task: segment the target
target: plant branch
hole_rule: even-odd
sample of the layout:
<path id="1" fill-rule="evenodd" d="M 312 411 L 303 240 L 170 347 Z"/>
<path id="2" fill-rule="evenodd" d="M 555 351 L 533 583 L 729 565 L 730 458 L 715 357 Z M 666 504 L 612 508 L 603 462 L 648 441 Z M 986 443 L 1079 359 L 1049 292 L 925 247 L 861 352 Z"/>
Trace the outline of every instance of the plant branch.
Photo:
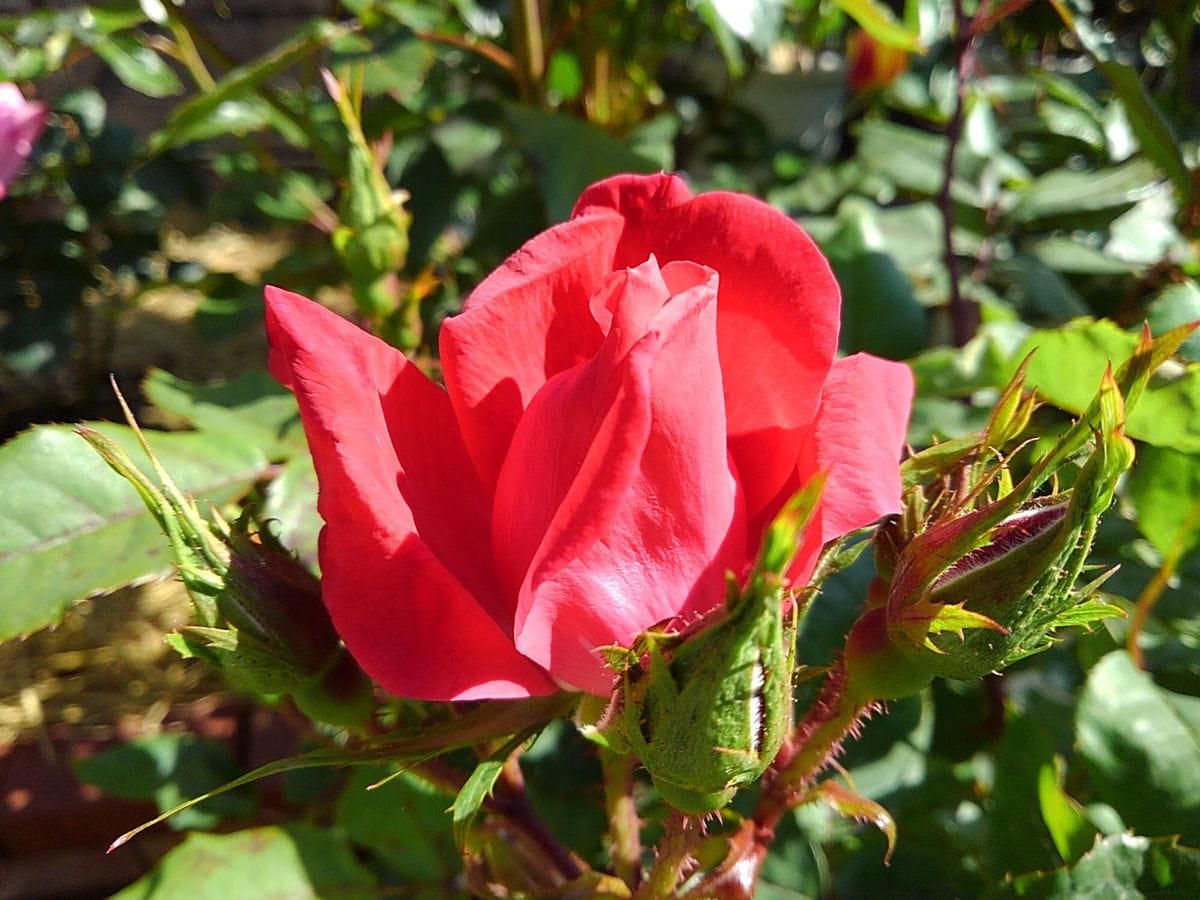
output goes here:
<path id="1" fill-rule="evenodd" d="M 692 853 L 702 834 L 700 818 L 677 811 L 673 811 L 664 824 L 665 833 L 658 846 L 658 855 L 648 875 L 634 895 L 634 900 L 664 900 L 678 896 L 677 889 L 687 867 L 693 863 Z"/>
<path id="2" fill-rule="evenodd" d="M 1138 668 L 1144 670 L 1144 655 L 1139 644 L 1139 638 L 1148 620 L 1152 610 L 1174 574 L 1180 561 L 1189 545 L 1189 539 L 1200 522 L 1200 501 L 1192 508 L 1164 557 L 1163 562 L 1137 598 L 1126 642 L 1127 650 Z"/>
<path id="3" fill-rule="evenodd" d="M 178 59 L 187 69 L 194 82 L 201 91 L 210 91 L 215 87 L 216 81 L 206 66 L 200 53 L 187 21 L 172 3 L 162 5 L 168 17 L 168 25 L 178 49 Z"/>
<path id="4" fill-rule="evenodd" d="M 955 34 L 953 43 L 956 78 L 955 105 L 946 129 L 947 143 L 942 184 L 937 203 L 943 218 L 943 239 L 944 259 L 948 277 L 948 305 L 951 322 L 953 344 L 964 346 L 977 330 L 979 322 L 978 307 L 963 296 L 959 284 L 959 267 L 953 244 L 953 235 L 955 220 L 952 195 L 952 185 L 958 146 L 962 138 L 965 115 L 967 77 L 974 67 L 975 49 L 975 32 L 965 13 L 962 0 L 954 0 Z"/>
<path id="5" fill-rule="evenodd" d="M 512 55 L 500 47 L 487 41 L 473 40 L 463 36 L 437 32 L 424 32 L 418 31 L 413 34 L 418 39 L 432 43 L 440 44 L 469 52 L 491 62 L 516 80 L 521 80 L 516 61 Z"/>
<path id="6" fill-rule="evenodd" d="M 578 859 L 560 843 L 537 815 L 529 801 L 517 754 L 512 754 L 505 763 L 493 795 L 483 806 L 490 811 L 502 816 L 523 831 L 539 849 L 548 862 L 554 865 L 567 881 L 573 881 L 583 875 Z"/>
<path id="7" fill-rule="evenodd" d="M 603 773 L 605 804 L 609 825 L 610 851 L 613 873 L 632 889 L 637 889 L 641 876 L 641 856 L 640 823 L 633 795 L 633 773 L 636 760 L 631 754 L 620 754 L 602 747 L 599 754 Z"/>

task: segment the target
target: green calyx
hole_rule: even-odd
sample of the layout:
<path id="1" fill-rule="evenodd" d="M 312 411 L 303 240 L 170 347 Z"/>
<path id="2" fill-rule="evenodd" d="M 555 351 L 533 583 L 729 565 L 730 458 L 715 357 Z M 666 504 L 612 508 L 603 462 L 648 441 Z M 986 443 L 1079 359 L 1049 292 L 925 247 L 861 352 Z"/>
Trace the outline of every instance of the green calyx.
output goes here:
<path id="1" fill-rule="evenodd" d="M 791 683 L 794 631 L 785 623 L 780 592 L 753 594 L 736 598 L 725 620 L 686 639 L 648 632 L 630 654 L 633 660 L 624 673 L 624 730 L 627 746 L 641 760 L 666 802 L 687 813 L 706 813 L 723 807 L 740 786 L 757 780 L 776 755 L 791 721 Z"/>
<path id="2" fill-rule="evenodd" d="M 918 692 L 932 681 L 932 672 L 913 654 L 905 651 L 888 633 L 886 609 L 879 607 L 868 611 L 856 621 L 849 634 L 844 655 L 849 690 L 858 702 L 899 699 Z"/>

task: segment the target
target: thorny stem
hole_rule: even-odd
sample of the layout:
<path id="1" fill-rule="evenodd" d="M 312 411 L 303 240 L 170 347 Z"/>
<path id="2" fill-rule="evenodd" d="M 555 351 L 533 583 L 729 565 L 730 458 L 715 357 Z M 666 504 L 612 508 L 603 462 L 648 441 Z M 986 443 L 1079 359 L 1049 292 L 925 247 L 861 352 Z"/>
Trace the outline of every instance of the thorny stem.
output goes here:
<path id="1" fill-rule="evenodd" d="M 953 234 L 955 218 L 951 193 L 957 149 L 962 137 L 965 116 L 966 84 L 969 73 L 973 70 L 975 54 L 974 31 L 966 16 L 962 0 L 954 0 L 953 4 L 956 28 L 954 46 L 956 79 L 955 106 L 946 128 L 947 145 L 944 166 L 943 181 L 938 197 L 938 205 L 943 217 L 943 238 L 944 258 L 948 276 L 949 306 L 953 343 L 957 346 L 964 346 L 977 330 L 979 322 L 978 307 L 963 297 L 959 283 L 959 267 L 953 244 Z"/>
<path id="2" fill-rule="evenodd" d="M 485 804 L 486 809 L 504 817 L 521 829 L 539 849 L 548 861 L 570 882 L 582 876 L 579 862 L 555 837 L 537 815 L 527 797 L 523 775 L 520 769 L 518 754 L 512 754 L 505 763 L 493 796 Z"/>
<path id="3" fill-rule="evenodd" d="M 695 891 L 697 897 L 752 898 L 762 865 L 775 836 L 775 828 L 786 813 L 803 802 L 817 775 L 840 751 L 842 742 L 876 708 L 873 702 L 863 702 L 849 695 L 845 665 L 839 662 L 830 672 L 815 701 L 793 731 L 763 779 L 762 791 L 754 815 L 745 821 L 730 841 L 730 849 L 720 866 L 704 879 Z"/>
<path id="4" fill-rule="evenodd" d="M 756 814 L 767 813 L 777 818 L 797 803 L 822 769 L 841 750 L 841 742 L 872 709 L 873 704 L 853 698 L 848 690 L 848 680 L 844 662 L 839 662 L 830 672 L 816 699 L 781 750 L 767 774 Z"/>
<path id="5" fill-rule="evenodd" d="M 640 823 L 633 794 L 635 758 L 629 754 L 621 754 L 601 747 L 599 756 L 603 771 L 605 804 L 609 825 L 610 851 L 613 873 L 632 889 L 637 889 L 641 874 L 641 860 Z"/>
<path id="6" fill-rule="evenodd" d="M 1139 638 L 1154 606 L 1168 584 L 1189 544 L 1189 539 L 1200 522 L 1200 501 L 1192 507 L 1186 520 L 1177 533 L 1160 566 L 1140 594 L 1136 602 L 1127 638 L 1127 650 L 1138 668 L 1144 669 L 1144 655 L 1139 643 Z"/>
<path id="7" fill-rule="evenodd" d="M 674 810 L 664 823 L 665 833 L 658 846 L 658 856 L 648 875 L 634 895 L 634 900 L 664 900 L 678 896 L 677 888 L 687 867 L 692 864 L 692 852 L 702 834 L 701 823 L 698 817 Z"/>

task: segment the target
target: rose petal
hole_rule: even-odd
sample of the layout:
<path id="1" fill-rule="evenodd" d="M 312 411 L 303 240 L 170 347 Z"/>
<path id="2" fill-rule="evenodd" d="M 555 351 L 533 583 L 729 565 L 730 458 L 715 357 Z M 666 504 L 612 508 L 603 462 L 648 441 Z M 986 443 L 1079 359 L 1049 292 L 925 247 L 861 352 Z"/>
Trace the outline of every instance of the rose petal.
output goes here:
<path id="1" fill-rule="evenodd" d="M 549 693 L 554 687 L 542 671 L 517 652 L 510 638 L 511 611 L 500 601 L 490 563 L 488 506 L 466 453 L 447 396 L 400 353 L 304 297 L 269 287 L 266 292 L 271 371 L 296 393 L 320 484 L 318 508 L 326 524 L 321 534 L 322 593 L 336 627 L 354 658 L 387 690 L 406 697 L 433 700 L 515 697 Z"/>
<path id="2" fill-rule="evenodd" d="M 587 188 L 576 206 L 575 215 L 588 216 L 615 209 L 626 221 L 613 261 L 614 267 L 638 265 L 652 253 L 661 261 L 690 260 L 717 270 L 720 280 L 718 339 L 730 444 L 752 518 L 774 498 L 793 470 L 803 438 L 817 410 L 822 385 L 835 355 L 841 296 L 828 264 L 811 240 L 795 222 L 759 200 L 739 194 L 715 192 L 694 197 L 676 176 L 617 176 Z"/>
<path id="3" fill-rule="evenodd" d="M 472 292 L 461 314 L 442 323 L 440 348 L 445 380 L 469 450 L 486 488 L 493 488 L 517 422 L 532 398 L 550 377 L 592 357 L 603 336 L 591 315 L 587 300 L 611 270 L 612 253 L 621 227 L 620 220 L 610 213 L 580 218 L 551 229 L 528 242 Z"/>
<path id="4" fill-rule="evenodd" d="M 858 354 L 836 361 L 827 380 L 815 426 L 803 450 L 794 484 L 798 487 L 819 471 L 828 473 L 817 516 L 810 525 L 804 549 L 798 556 L 790 573 L 796 579 L 807 579 L 821 547 L 827 542 L 869 524 L 886 515 L 901 511 L 901 488 L 898 461 L 903 450 L 913 394 L 913 375 L 906 365 L 865 354 Z"/>
<path id="5" fill-rule="evenodd" d="M 515 630 L 517 647 L 563 682 L 597 693 L 608 692 L 612 678 L 596 648 L 630 641 L 641 631 L 665 618 L 709 609 L 723 598 L 725 569 L 739 567 L 744 553 L 744 513 L 725 444 L 724 413 L 716 344 L 715 275 L 697 266 L 668 266 L 660 276 L 654 259 L 628 274 L 606 304 L 614 318 L 603 348 L 592 361 L 552 380 L 534 401 L 519 428 L 498 486 L 495 520 L 500 530 L 526 488 L 554 485 L 549 499 L 540 497 L 531 532 L 518 538 L 498 531 L 497 556 L 505 585 L 516 575 L 523 577 Z M 505 539 L 521 549 L 516 553 L 499 549 Z M 523 563 L 535 538 L 539 541 L 527 565 Z"/>

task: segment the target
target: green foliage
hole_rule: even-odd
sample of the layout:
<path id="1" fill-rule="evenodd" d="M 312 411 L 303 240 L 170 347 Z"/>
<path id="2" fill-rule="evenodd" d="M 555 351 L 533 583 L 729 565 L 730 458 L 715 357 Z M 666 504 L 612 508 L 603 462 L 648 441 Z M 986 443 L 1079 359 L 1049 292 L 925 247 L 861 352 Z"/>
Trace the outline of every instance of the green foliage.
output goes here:
<path id="1" fill-rule="evenodd" d="M 1079 749 L 1096 789 L 1137 833 L 1153 836 L 1179 835 L 1182 843 L 1195 848 L 1200 841 L 1200 699 L 1157 688 L 1150 676 L 1135 669 L 1126 654 L 1118 652 L 1104 657 L 1091 671 L 1075 712 Z"/>
<path id="2" fill-rule="evenodd" d="M 976 61 L 958 56 L 965 36 L 944 2 L 909 0 L 901 17 L 876 0 L 819 2 L 540 4 L 542 49 L 521 40 L 520 4 L 354 0 L 338 19 L 314 18 L 255 59 L 228 53 L 206 32 L 199 4 L 124 1 L 0 17 L 0 77 L 49 102 L 55 115 L 30 164 L 0 204 L 0 361 L 4 381 L 0 457 L 0 640 L 53 625 L 76 599 L 168 571 L 169 552 L 142 500 L 64 427 L 29 424 L 103 416 L 117 329 L 158 290 L 199 294 L 193 324 L 208 348 L 261 327 L 260 281 L 354 297 L 367 325 L 435 369 L 437 325 L 503 257 L 548 224 L 566 219 L 582 186 L 614 172 L 679 169 L 696 187 L 754 191 L 801 221 L 829 258 L 844 293 L 840 349 L 909 360 L 918 387 L 903 483 L 935 507 L 946 472 L 1001 463 L 980 449 L 999 396 L 1030 350 L 1026 380 L 1043 404 L 1000 442 L 1013 478 L 994 487 L 1001 496 L 1062 439 L 1058 490 L 1080 489 L 1107 506 L 1123 433 L 1137 443 L 1137 459 L 1098 531 L 1084 582 L 1121 564 L 1092 600 L 1058 612 L 1061 643 L 982 681 L 927 680 L 930 673 L 885 664 L 891 707 L 857 723 L 840 759 L 848 778 L 822 781 L 778 823 L 756 896 L 1072 896 L 1199 894 L 1200 647 L 1200 332 L 1183 341 L 1176 359 L 1157 358 L 1129 415 L 1089 408 L 1104 372 L 1132 355 L 1144 320 L 1156 336 L 1200 317 L 1195 176 L 1200 120 L 1190 93 L 1197 4 L 1018 4 L 993 21 L 989 4 L 966 4 Z M 514 782 L 498 780 L 518 745 L 530 809 L 586 868 L 574 890 L 625 897 L 613 878 L 615 841 L 592 749 L 563 721 L 571 697 L 451 709 L 359 694 L 351 716 L 337 699 L 295 695 L 324 747 L 242 775 L 221 745 L 169 734 L 136 740 L 79 762 L 79 775 L 114 796 L 154 800 L 178 829 L 243 828 L 256 809 L 248 782 L 273 773 L 331 770 L 291 811 L 299 821 L 218 835 L 192 834 L 122 896 L 446 896 L 499 871 L 547 873 L 510 814 Z M 155 421 L 190 431 L 146 433 L 154 453 L 188 497 L 236 511 L 317 571 L 316 481 L 292 398 L 262 372 L 202 385 L 151 368 L 143 387 Z M 803 716 L 846 648 L 876 574 L 896 564 L 882 543 L 832 559 L 820 594 L 797 599 L 795 708 Z M 1019 622 L 1004 637 L 961 601 L 1016 588 L 1011 567 L 982 565 L 972 578 L 939 584 L 941 608 L 912 607 L 905 624 L 928 637 L 944 673 L 978 675 L 952 666 L 964 643 L 1009 647 Z M 286 232 L 287 253 L 263 276 L 175 258 L 168 233 L 217 223 Z M 851 96 L 825 68 L 852 27 L 911 54 L 905 74 L 871 96 Z M 87 88 L 56 95 L 64 68 L 93 66 L 169 109 L 143 139 L 123 121 L 124 107 Z M 681 766 L 645 753 L 651 772 L 629 775 L 646 861 L 670 821 L 651 783 Z M 717 868 L 756 798 L 743 790 L 693 854 L 704 870 Z M 173 644 L 208 659 L 249 646 L 206 646 L 192 633 Z M 137 460 L 132 433 L 118 426 L 95 426 Z M 1100 425 L 1110 458 L 1088 464 L 1085 446 Z M 951 346 L 965 310 L 980 321 L 962 346 Z M 343 80 L 343 103 L 321 84 L 321 65 Z M 1035 545 L 1023 556 L 1031 578 L 1047 565 Z M 725 771 L 711 786 L 710 807 L 727 801 Z M 691 664 L 662 707 L 686 692 Z M 40 389 L 65 385 L 52 407 Z"/>
<path id="3" fill-rule="evenodd" d="M 1152 840 L 1143 837 L 1119 835 L 1104 838 L 1074 866 L 1052 872 L 1041 872 L 1018 876 L 986 896 L 990 898 L 1027 897 L 1048 900 L 1119 895 L 1152 896 L 1188 896 L 1200 889 L 1200 850 L 1179 846 L 1171 839 Z"/>
<path id="4" fill-rule="evenodd" d="M 165 733 L 128 742 L 75 762 L 75 771 L 82 780 L 99 788 L 109 795 L 132 800 L 153 800 L 162 813 L 193 797 L 207 792 L 237 777 L 240 768 L 226 745 L 192 735 Z M 171 827 L 178 830 L 210 829 L 227 819 L 247 819 L 255 811 L 256 799 L 252 791 L 244 787 L 215 797 L 188 809 L 170 821 Z"/>
<path id="5" fill-rule="evenodd" d="M 200 385 L 188 383 L 162 370 L 151 370 L 143 384 L 146 397 L 158 410 L 177 417 L 190 427 L 210 435 L 240 439 L 260 449 L 271 460 L 292 456 L 304 450 L 305 444 L 294 396 L 263 371 L 248 373 L 229 381 Z"/>
<path id="6" fill-rule="evenodd" d="M 241 895 L 311 898 L 334 896 L 367 900 L 377 895 L 377 881 L 355 858 L 351 848 L 332 831 L 322 830 L 303 822 L 255 828 L 225 835 L 190 834 L 180 846 L 169 852 L 151 872 L 115 896 L 127 900 L 188 896 L 204 900 L 216 900 Z"/>
<path id="7" fill-rule="evenodd" d="M 92 453 L 80 453 L 85 444 L 71 429 L 63 426 L 38 426 L 0 448 L 0 482 L 21 488 L 0 492 L 0 579 L 5 585 L 5 600 L 0 606 L 0 637 L 12 638 L 55 623 L 72 603 L 84 596 L 169 571 L 172 559 L 155 522 L 135 490 Z M 199 432 L 151 435 L 152 447 L 183 489 L 202 502 L 223 505 L 243 495 L 251 484 L 266 473 L 268 460 L 258 447 L 226 435 Z M 96 423 L 96 428 L 130 453 L 139 453 L 134 435 L 125 427 Z"/>
<path id="8" fill-rule="evenodd" d="M 337 806 L 337 819 L 351 842 L 375 852 L 404 884 L 440 886 L 445 890 L 452 883 L 460 868 L 460 860 L 446 811 L 449 797 L 413 775 L 386 766 L 365 766 L 355 769 L 342 791 Z"/>

